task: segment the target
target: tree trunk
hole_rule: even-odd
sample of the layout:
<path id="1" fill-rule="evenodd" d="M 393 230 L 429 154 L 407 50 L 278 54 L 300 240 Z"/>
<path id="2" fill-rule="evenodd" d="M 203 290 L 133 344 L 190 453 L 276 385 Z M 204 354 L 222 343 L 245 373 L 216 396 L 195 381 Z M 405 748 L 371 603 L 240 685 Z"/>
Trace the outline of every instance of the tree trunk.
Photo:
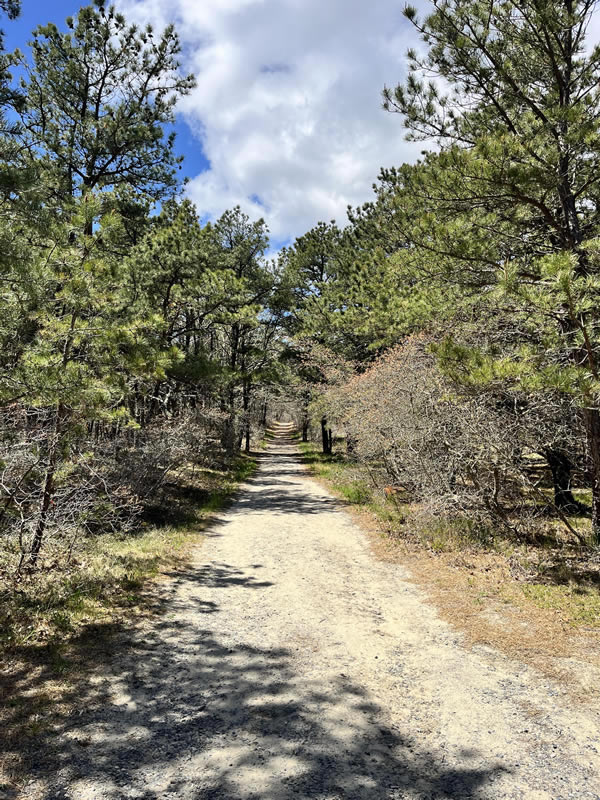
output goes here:
<path id="1" fill-rule="evenodd" d="M 235 375 L 237 370 L 240 336 L 240 328 L 238 323 L 233 323 L 231 333 L 231 351 L 229 360 L 229 364 L 232 374 L 232 378 L 227 391 L 227 395 L 225 401 L 225 407 L 228 413 L 228 417 L 222 439 L 223 446 L 228 456 L 231 457 L 241 448 L 243 434 L 239 432 L 236 438 L 236 393 L 235 389 L 236 383 Z"/>
<path id="2" fill-rule="evenodd" d="M 55 487 L 54 482 L 56 471 L 62 429 L 61 422 L 63 411 L 62 406 L 59 404 L 57 409 L 53 432 L 48 454 L 48 459 L 38 520 L 33 537 L 28 565 L 31 569 L 35 568 L 43 542 L 53 498 Z"/>
<path id="3" fill-rule="evenodd" d="M 584 419 L 586 431 L 588 466 L 588 472 L 591 484 L 592 492 L 592 541 L 595 546 L 600 546 L 600 412 L 596 409 L 584 409 Z"/>
<path id="4" fill-rule="evenodd" d="M 235 409 L 230 409 L 224 425 L 223 434 L 221 440 L 222 445 L 227 455 L 231 457 L 235 452 L 236 443 L 235 438 L 236 418 Z"/>
<path id="5" fill-rule="evenodd" d="M 244 432 L 245 430 L 243 426 L 240 426 L 237 435 L 235 442 L 235 448 L 234 453 L 238 454 L 241 450 L 244 437 Z"/>
<path id="6" fill-rule="evenodd" d="M 308 438 L 309 422 L 306 418 L 302 424 L 302 441 L 304 442 L 308 442 Z"/>
<path id="7" fill-rule="evenodd" d="M 564 511 L 575 511 L 580 510 L 581 506 L 574 497 L 571 490 L 571 484 L 572 464 L 569 458 L 563 451 L 554 449 L 546 449 L 544 455 L 550 468 L 552 475 L 554 494 L 554 502 L 556 507 Z"/>
<path id="8" fill-rule="evenodd" d="M 331 429 L 328 429 L 327 422 L 327 418 L 323 417 L 321 420 L 322 442 L 322 448 L 323 454 L 328 455 L 332 455 L 332 434 Z"/>
<path id="9" fill-rule="evenodd" d="M 54 490 L 54 480 L 56 464 L 53 459 L 49 464 L 46 474 L 39 518 L 35 531 L 30 552 L 29 565 L 33 569 L 36 565 L 37 561 L 42 544 L 46 527 Z"/>
<path id="10" fill-rule="evenodd" d="M 324 416 L 321 420 L 322 447 L 323 454 L 328 454 L 328 446 L 329 444 L 327 428 L 327 420 Z"/>
<path id="11" fill-rule="evenodd" d="M 245 452 L 250 453 L 250 420 L 249 416 L 250 398 L 250 382 L 245 378 L 243 385 L 243 399 L 244 421 L 245 447 Z"/>

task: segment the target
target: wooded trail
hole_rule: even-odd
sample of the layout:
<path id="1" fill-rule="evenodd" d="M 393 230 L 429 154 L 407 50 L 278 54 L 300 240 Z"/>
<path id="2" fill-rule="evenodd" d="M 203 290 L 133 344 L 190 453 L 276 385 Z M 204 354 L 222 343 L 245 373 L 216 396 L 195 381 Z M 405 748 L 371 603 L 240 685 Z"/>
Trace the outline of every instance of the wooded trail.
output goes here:
<path id="1" fill-rule="evenodd" d="M 207 533 L 189 568 L 173 576 L 161 589 L 168 595 L 165 613 L 119 635 L 111 662 L 99 664 L 79 711 L 48 750 L 39 750 L 39 774 L 26 795 L 51 800 L 104 800 L 172 798 L 191 800 L 363 800 L 447 798 L 526 798 L 530 800 L 596 800 L 600 796 L 598 716 L 587 708 L 571 706 L 551 681 L 487 648 L 468 648 L 407 579 L 401 567 L 376 560 L 367 537 L 338 502 L 308 476 L 283 425 L 263 456 L 256 478 L 243 487 L 236 502 Z"/>

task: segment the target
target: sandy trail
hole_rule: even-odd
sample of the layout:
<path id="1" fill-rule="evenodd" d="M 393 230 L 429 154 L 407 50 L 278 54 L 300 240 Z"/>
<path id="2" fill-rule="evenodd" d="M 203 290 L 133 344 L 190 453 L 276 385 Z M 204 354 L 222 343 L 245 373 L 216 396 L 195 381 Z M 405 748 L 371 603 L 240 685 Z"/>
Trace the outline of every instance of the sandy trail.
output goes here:
<path id="1" fill-rule="evenodd" d="M 39 791 L 44 773 L 44 800 L 184 798 L 188 800 L 338 800 L 506 798 L 599 800 L 600 794 L 599 716 L 590 710 L 570 708 L 558 688 L 532 671 L 486 649 L 469 650 L 407 580 L 399 566 L 379 562 L 370 551 L 367 538 L 336 501 L 300 467 L 296 446 L 282 436 L 265 452 L 259 472 L 197 550 L 193 566 L 167 583 L 167 613 L 135 629 L 116 644 L 113 662 L 99 666 L 77 717 L 71 720 L 51 753 L 40 753 L 39 774 L 29 791 Z"/>

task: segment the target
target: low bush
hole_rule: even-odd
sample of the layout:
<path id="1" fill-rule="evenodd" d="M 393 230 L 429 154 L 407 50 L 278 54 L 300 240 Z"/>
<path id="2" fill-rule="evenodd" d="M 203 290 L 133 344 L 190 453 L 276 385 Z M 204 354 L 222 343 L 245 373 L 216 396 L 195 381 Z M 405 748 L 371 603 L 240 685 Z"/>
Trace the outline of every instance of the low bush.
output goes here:
<path id="1" fill-rule="evenodd" d="M 586 511 L 572 493 L 572 463 L 583 463 L 583 434 L 577 416 L 568 404 L 548 394 L 538 397 L 501 394 L 493 389 L 466 391 L 441 372 L 426 337 L 419 336 L 386 353 L 367 370 L 332 388 L 319 402 L 318 414 L 327 403 L 330 417 L 344 433 L 348 459 L 364 466 L 374 485 L 395 495 L 395 502 L 417 502 L 429 519 L 446 518 L 459 527 L 470 526 L 474 532 L 500 527 L 517 538 L 535 536 L 541 520 L 550 515 L 564 522 L 571 537 L 583 543 L 589 526 L 570 523 L 566 515 Z M 552 472 L 549 492 L 544 483 L 550 462 L 561 466 Z"/>

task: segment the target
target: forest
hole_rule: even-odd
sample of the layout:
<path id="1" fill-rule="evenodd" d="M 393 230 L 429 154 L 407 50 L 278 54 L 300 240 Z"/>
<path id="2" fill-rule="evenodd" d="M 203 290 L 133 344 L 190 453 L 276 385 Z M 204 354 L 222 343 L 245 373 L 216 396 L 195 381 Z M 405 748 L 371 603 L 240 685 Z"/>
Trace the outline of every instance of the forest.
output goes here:
<path id="1" fill-rule="evenodd" d="M 172 128 L 178 102 L 197 82 L 181 70 L 181 45 L 174 26 L 158 31 L 133 25 L 114 9 L 97 0 L 72 18 L 39 27 L 32 33 L 31 54 L 0 52 L 0 597 L 34 596 L 42 574 L 76 586 L 93 550 L 139 537 L 199 479 L 229 480 L 260 446 L 270 419 L 294 419 L 301 440 L 317 442 L 327 463 L 343 460 L 395 512 L 393 536 L 410 536 L 411 525 L 446 524 L 477 545 L 490 541 L 539 542 L 594 560 L 600 541 L 600 50 L 587 36 L 595 1 L 436 0 L 423 20 L 410 6 L 404 11 L 422 43 L 407 54 L 407 78 L 397 86 L 382 87 L 383 112 L 398 114 L 398 135 L 425 143 L 417 163 L 383 167 L 362 207 L 349 208 L 347 220 L 323 221 L 273 255 L 266 222 L 233 207 L 213 222 L 201 218 L 186 194 Z M 19 0 L 0 0 L 5 28 L 19 13 Z"/>

